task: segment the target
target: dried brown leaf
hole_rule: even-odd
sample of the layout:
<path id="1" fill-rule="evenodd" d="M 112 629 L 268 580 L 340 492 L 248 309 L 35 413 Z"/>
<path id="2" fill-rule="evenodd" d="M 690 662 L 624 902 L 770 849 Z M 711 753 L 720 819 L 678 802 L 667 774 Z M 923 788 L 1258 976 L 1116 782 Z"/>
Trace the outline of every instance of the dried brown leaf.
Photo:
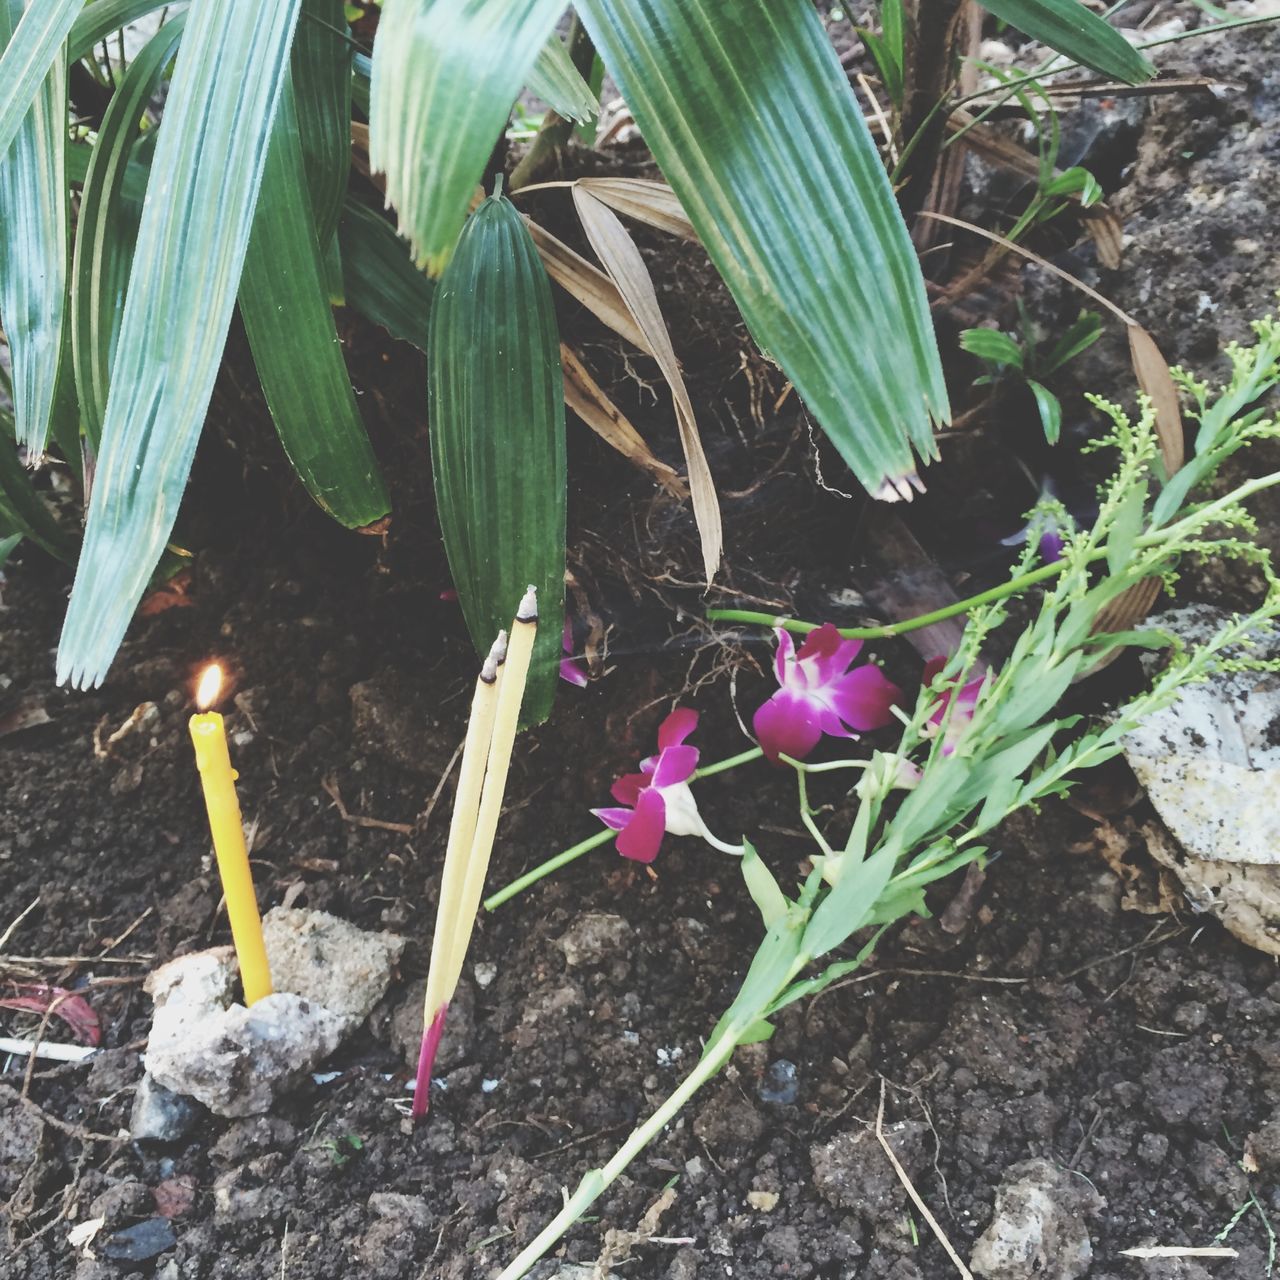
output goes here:
<path id="1" fill-rule="evenodd" d="M 1103 267 L 1113 270 L 1121 266 L 1123 247 L 1123 228 L 1118 216 L 1107 205 L 1100 203 L 1080 211 L 1080 216 L 1089 235 L 1093 239 L 1099 262 Z"/>
<path id="2" fill-rule="evenodd" d="M 618 213 L 696 243 L 698 237 L 676 194 L 667 184 L 649 179 L 611 178 L 580 178 L 574 185 L 586 190 Z"/>
<path id="3" fill-rule="evenodd" d="M 607 443 L 628 459 L 649 473 L 654 480 L 673 496 L 684 499 L 689 496 L 688 488 L 676 471 L 653 454 L 634 426 L 592 377 L 577 354 L 565 344 L 561 344 L 561 359 L 564 378 L 564 396 L 566 405 Z"/>
<path id="4" fill-rule="evenodd" d="M 652 280 L 640 252 L 615 213 L 590 192 L 575 185 L 574 202 L 587 237 L 643 334 L 673 395 L 678 426 L 685 455 L 695 520 L 700 534 L 706 578 L 709 585 L 720 565 L 723 537 L 718 498 L 697 430 L 696 419 L 657 299 Z"/>
<path id="5" fill-rule="evenodd" d="M 636 323 L 616 286 L 607 275 L 545 229 L 526 218 L 526 224 L 550 278 L 568 292 L 605 324 L 632 345 L 649 355 L 653 354 L 645 335 Z"/>
<path id="6" fill-rule="evenodd" d="M 1170 477 L 1182 467 L 1185 456 L 1184 435 L 1177 391 L 1167 362 L 1149 333 L 1135 321 L 1129 320 L 1127 327 L 1132 364 L 1140 386 L 1151 399 L 1156 415 L 1156 426 L 1166 472 Z"/>

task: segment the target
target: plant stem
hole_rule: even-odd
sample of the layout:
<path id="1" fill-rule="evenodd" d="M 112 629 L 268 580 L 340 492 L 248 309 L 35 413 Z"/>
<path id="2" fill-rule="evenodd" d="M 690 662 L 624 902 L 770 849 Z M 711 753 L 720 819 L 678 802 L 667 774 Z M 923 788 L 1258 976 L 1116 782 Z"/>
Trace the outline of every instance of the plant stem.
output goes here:
<path id="1" fill-rule="evenodd" d="M 608 841 L 617 834 L 607 827 L 536 867 L 485 900 L 483 905 L 488 912 L 494 910 L 541 879 Z M 691 776 L 693 781 L 727 771 L 760 758 L 764 753 L 758 746 L 698 770 Z M 725 845 L 713 839 L 708 841 L 723 851 L 741 855 L 741 848 Z"/>
<path id="2" fill-rule="evenodd" d="M 594 1202 L 676 1115 L 693 1095 L 725 1065 L 736 1047 L 739 1031 L 731 1026 L 707 1049 L 693 1070 L 651 1116 L 634 1131 L 603 1168 L 588 1172 L 563 1208 L 543 1230 L 501 1273 L 498 1280 L 518 1280 L 563 1236 Z"/>
<path id="3" fill-rule="evenodd" d="M 838 628 L 840 636 L 846 639 L 870 639 L 894 637 L 925 627 L 1019 592 L 1029 587 L 1053 578 L 1063 570 L 1066 561 L 1057 561 L 1045 565 L 986 591 L 931 612 L 901 622 L 872 627 Z M 726 609 L 708 609 L 705 616 L 710 620 L 732 622 L 781 628 L 796 634 L 808 634 L 823 625 L 754 611 Z"/>
<path id="4" fill-rule="evenodd" d="M 575 860 L 580 856 L 604 844 L 617 834 L 613 829 L 605 827 L 591 836 L 534 868 L 485 900 L 483 905 L 487 911 L 492 911 L 547 875 Z"/>
<path id="5" fill-rule="evenodd" d="M 764 755 L 762 748 L 756 746 L 737 755 L 699 769 L 693 774 L 691 782 L 727 771 L 760 758 Z"/>
<path id="6" fill-rule="evenodd" d="M 566 120 L 548 107 L 541 126 L 528 151 L 516 166 L 510 177 L 510 186 L 513 192 L 530 183 L 554 151 L 568 143 L 575 126 L 573 120 Z M 589 36 L 575 13 L 572 19 L 567 43 L 571 58 L 577 68 L 585 77 L 589 75 L 595 51 Z"/>

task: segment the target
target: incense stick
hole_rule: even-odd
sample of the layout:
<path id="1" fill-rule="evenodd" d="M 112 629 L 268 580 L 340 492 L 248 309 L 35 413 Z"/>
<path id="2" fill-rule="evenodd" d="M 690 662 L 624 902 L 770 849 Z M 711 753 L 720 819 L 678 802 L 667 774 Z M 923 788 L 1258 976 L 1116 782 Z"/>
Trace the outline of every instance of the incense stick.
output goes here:
<path id="1" fill-rule="evenodd" d="M 537 628 L 536 588 L 530 586 L 519 606 L 505 650 L 505 663 L 495 646 L 477 684 L 451 825 L 424 1008 L 424 1028 L 411 1114 L 416 1124 L 429 1109 L 430 1073 L 439 1046 L 447 1010 L 461 976 L 483 890 L 498 825 Z"/>
<path id="2" fill-rule="evenodd" d="M 465 739 L 442 876 L 424 1005 L 424 1031 L 418 1066 L 413 1111 L 415 1120 L 426 1112 L 429 1101 L 430 1071 L 443 1027 L 443 1018 L 452 989 L 446 985 L 450 969 L 454 933 L 459 921 L 459 908 L 475 827 L 497 707 L 498 688 L 506 653 L 506 632 L 499 632 L 477 679 Z"/>

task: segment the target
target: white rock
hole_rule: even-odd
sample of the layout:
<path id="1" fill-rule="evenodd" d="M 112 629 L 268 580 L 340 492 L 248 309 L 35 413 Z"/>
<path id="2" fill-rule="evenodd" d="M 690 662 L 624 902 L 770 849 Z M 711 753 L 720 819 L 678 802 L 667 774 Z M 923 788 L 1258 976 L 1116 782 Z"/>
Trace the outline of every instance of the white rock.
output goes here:
<path id="1" fill-rule="evenodd" d="M 235 950 L 226 947 L 176 958 L 150 975 L 145 986 L 156 1004 L 144 1065 L 153 1080 L 172 1092 L 194 1098 L 219 1115 L 240 1116 L 268 1111 L 275 1097 L 325 1058 L 360 1025 L 387 986 L 392 967 L 405 942 L 390 934 L 368 934 L 326 913 L 276 909 L 263 922 L 275 993 L 248 1007 L 232 1003 L 236 974 Z"/>
<path id="2" fill-rule="evenodd" d="M 1247 671 L 1221 676 L 1185 689 L 1173 705 L 1154 714 L 1124 740 L 1125 755 L 1180 850 L 1165 849 L 1153 841 L 1151 852 L 1179 876 L 1192 907 L 1219 915 L 1225 926 L 1249 945 L 1280 955 L 1280 807 L 1274 801 L 1280 787 L 1280 743 L 1271 726 L 1280 721 L 1280 677 Z M 1150 626 L 1171 632 L 1189 644 L 1206 640 L 1228 619 L 1227 613 L 1194 604 L 1152 617 Z M 1254 652 L 1258 656 L 1274 656 L 1280 644 L 1263 642 Z M 1158 653 L 1148 665 L 1160 662 Z"/>
<path id="3" fill-rule="evenodd" d="M 1092 1259 L 1092 1246 L 1083 1218 L 1104 1208 L 1106 1204 L 1087 1181 L 1039 1158 L 1012 1166 L 996 1196 L 994 1218 L 976 1244 L 969 1264 L 974 1274 L 990 1280 L 1076 1280 L 1087 1273 Z"/>
<path id="4" fill-rule="evenodd" d="M 263 932 L 275 988 L 299 994 L 333 1011 L 364 1020 L 387 989 L 391 970 L 405 948 L 405 939 L 392 933 L 363 931 L 347 921 L 323 911 L 275 907 L 263 918 Z"/>

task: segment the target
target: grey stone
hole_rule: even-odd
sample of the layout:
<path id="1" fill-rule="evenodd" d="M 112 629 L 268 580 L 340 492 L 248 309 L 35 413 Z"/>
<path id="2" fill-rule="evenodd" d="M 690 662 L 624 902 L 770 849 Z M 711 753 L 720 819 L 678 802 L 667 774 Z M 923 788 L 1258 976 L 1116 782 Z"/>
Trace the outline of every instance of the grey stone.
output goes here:
<path id="1" fill-rule="evenodd" d="M 800 1090 L 797 1070 L 795 1064 L 785 1059 L 777 1059 L 767 1067 L 757 1086 L 757 1094 L 761 1101 L 774 1105 L 790 1105 L 797 1102 Z"/>
<path id="2" fill-rule="evenodd" d="M 590 911 L 579 916 L 557 942 L 563 953 L 567 964 L 572 967 L 596 964 L 626 951 L 631 943 L 633 932 L 629 923 L 619 915 Z"/>
<path id="3" fill-rule="evenodd" d="M 188 1099 L 166 1088 L 154 1080 L 150 1074 L 144 1074 L 136 1089 L 130 1119 L 130 1133 L 133 1138 L 140 1141 L 173 1142 L 179 1140 L 193 1127 L 199 1116 L 198 1108 Z"/>
<path id="4" fill-rule="evenodd" d="M 169 1219 L 154 1216 L 116 1233 L 101 1244 L 101 1252 L 107 1258 L 117 1261 L 145 1261 L 176 1246 L 177 1239 Z"/>
<path id="5" fill-rule="evenodd" d="M 387 1192 L 375 1192 L 369 1196 L 368 1207 L 377 1217 L 388 1220 L 405 1229 L 424 1231 L 431 1227 L 432 1217 L 429 1207 L 423 1198 L 406 1194 Z"/>
<path id="6" fill-rule="evenodd" d="M 1105 1200 L 1082 1178 L 1039 1158 L 1012 1166 L 996 1195 L 994 1218 L 976 1244 L 969 1264 L 974 1273 L 988 1280 L 1077 1280 L 1089 1270 L 1093 1251 L 1084 1218 L 1105 1208 Z"/>

